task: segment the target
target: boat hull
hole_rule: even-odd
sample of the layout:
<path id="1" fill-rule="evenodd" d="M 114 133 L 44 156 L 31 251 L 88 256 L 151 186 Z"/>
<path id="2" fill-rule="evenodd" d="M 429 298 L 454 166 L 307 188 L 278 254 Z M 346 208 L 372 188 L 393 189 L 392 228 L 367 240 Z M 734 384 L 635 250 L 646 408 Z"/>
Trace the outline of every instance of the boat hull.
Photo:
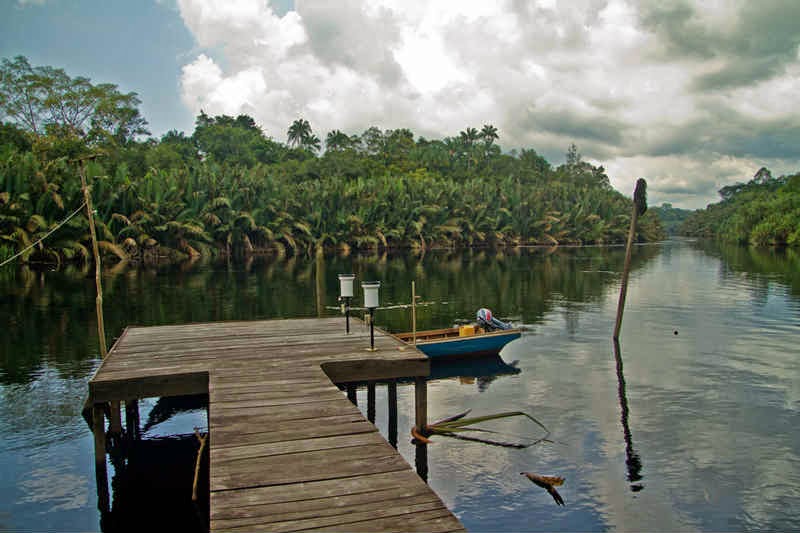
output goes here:
<path id="1" fill-rule="evenodd" d="M 507 343 L 520 337 L 522 333 L 518 330 L 506 330 L 468 336 L 426 340 L 424 338 L 424 332 L 420 332 L 417 339 L 416 348 L 431 358 L 497 355 Z M 402 339 L 410 344 L 407 339 Z"/>

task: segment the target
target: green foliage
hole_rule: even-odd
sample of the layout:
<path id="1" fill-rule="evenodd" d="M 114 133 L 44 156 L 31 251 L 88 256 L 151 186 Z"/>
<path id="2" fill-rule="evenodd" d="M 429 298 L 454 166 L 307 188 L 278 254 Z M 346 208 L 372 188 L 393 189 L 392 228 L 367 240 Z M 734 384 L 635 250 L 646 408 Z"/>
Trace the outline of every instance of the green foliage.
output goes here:
<path id="1" fill-rule="evenodd" d="M 122 145 L 147 132 L 146 122 L 140 115 L 137 107 L 140 102 L 136 93 L 121 94 L 115 84 L 92 84 L 88 78 L 81 77 L 71 78 L 64 70 L 47 66 L 34 68 L 24 56 L 17 56 L 13 60 L 3 59 L 0 68 L 0 111 L 20 127 L 37 135 L 57 132 L 61 135 L 76 135 L 95 145 Z"/>
<path id="2" fill-rule="evenodd" d="M 69 215 L 83 200 L 75 158 L 101 150 L 104 156 L 87 165 L 102 252 L 112 257 L 149 261 L 164 257 L 208 255 L 248 256 L 255 253 L 310 253 L 327 249 L 367 249 L 574 244 L 624 242 L 633 202 L 612 188 L 604 169 L 583 161 L 573 144 L 569 161 L 555 169 L 533 149 L 505 155 L 496 143 L 500 136 L 495 126 L 469 127 L 456 136 L 437 140 L 417 139 L 410 129 L 381 130 L 373 126 L 360 135 L 334 130 L 327 134 L 325 153 L 316 155 L 322 144 L 306 119 L 296 119 L 287 130 L 288 145 L 267 139 L 250 116 L 209 116 L 201 111 L 191 137 L 172 130 L 159 139 L 139 141 L 135 138 L 141 131 L 135 94 L 121 95 L 110 85 L 95 86 L 82 78 L 73 79 L 50 67 L 31 67 L 24 58 L 3 62 L 2 106 L 14 123 L 3 124 L 0 133 L 0 245 L 20 249 Z M 86 217 L 76 217 L 28 258 L 50 262 L 86 260 L 89 246 Z M 639 240 L 662 238 L 658 217 L 644 216 L 639 226 Z M 84 110 L 85 119 L 58 117 L 49 102 L 52 97 Z M 97 96 L 92 104 L 70 101 L 53 87 L 70 87 Z M 21 98 L 38 98 L 36 112 L 25 116 Z"/>
<path id="3" fill-rule="evenodd" d="M 657 215 L 665 232 L 670 235 L 675 235 L 679 234 L 680 228 L 683 223 L 693 212 L 692 210 L 676 208 L 669 203 L 664 203 L 658 207 L 650 207 L 651 211 Z"/>
<path id="4" fill-rule="evenodd" d="M 688 216 L 680 228 L 681 233 L 687 235 L 719 239 L 723 241 L 762 246 L 786 245 L 795 246 L 800 245 L 800 174 L 773 178 L 769 170 L 761 168 L 749 182 L 723 187 L 719 192 L 723 200 Z"/>

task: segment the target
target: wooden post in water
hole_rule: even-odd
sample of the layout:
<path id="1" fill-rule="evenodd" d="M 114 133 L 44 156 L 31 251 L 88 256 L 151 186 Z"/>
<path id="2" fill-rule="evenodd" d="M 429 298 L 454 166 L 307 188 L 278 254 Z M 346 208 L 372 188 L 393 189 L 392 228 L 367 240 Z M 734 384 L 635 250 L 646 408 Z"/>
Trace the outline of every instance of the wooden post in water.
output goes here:
<path id="1" fill-rule="evenodd" d="M 92 409 L 92 414 L 94 441 L 95 457 L 96 477 L 98 500 L 98 508 L 103 515 L 109 511 L 109 497 L 107 473 L 106 458 L 106 446 L 105 423 L 104 410 L 102 404 L 95 404 Z"/>
<path id="2" fill-rule="evenodd" d="M 137 399 L 133 398 L 125 401 L 126 422 L 126 432 L 130 440 L 139 440 L 140 436 L 140 419 Z"/>
<path id="3" fill-rule="evenodd" d="M 415 377 L 415 424 L 419 431 L 424 434 L 427 423 L 427 381 L 425 377 Z M 427 459 L 427 444 L 421 443 L 416 444 L 415 463 L 418 475 L 427 481 L 428 472 Z"/>
<path id="4" fill-rule="evenodd" d="M 415 425 L 422 434 L 427 426 L 427 381 L 425 377 L 418 377 L 415 378 Z"/>
<path id="5" fill-rule="evenodd" d="M 375 422 L 375 410 L 376 390 L 376 386 L 375 382 L 368 382 L 367 387 L 367 417 L 370 422 L 373 423 Z"/>
<path id="6" fill-rule="evenodd" d="M 632 211 L 630 227 L 626 247 L 626 253 L 622 275 L 621 286 L 613 338 L 618 339 L 621 328 L 624 308 L 627 290 L 628 279 L 632 253 L 632 247 L 636 232 L 636 227 L 639 216 L 644 214 L 647 210 L 646 193 L 646 189 L 647 185 L 645 179 L 641 178 L 637 180 L 634 193 L 634 205 Z"/>
<path id="7" fill-rule="evenodd" d="M 415 281 L 411 281 L 412 295 L 412 344 L 416 346 L 416 300 Z"/>
<path id="8" fill-rule="evenodd" d="M 346 385 L 347 393 L 347 398 L 352 404 L 357 406 L 357 392 L 356 387 L 354 383 L 349 383 Z"/>
<path id="9" fill-rule="evenodd" d="M 387 384 L 388 406 L 388 431 L 389 443 L 395 448 L 397 448 L 397 382 L 393 380 Z"/>
<path id="10" fill-rule="evenodd" d="M 108 353 L 104 326 L 103 303 L 101 273 L 102 268 L 93 215 L 92 199 L 85 175 L 85 160 L 95 160 L 96 154 L 79 160 L 79 171 L 86 208 L 95 265 L 96 299 L 96 310 L 99 346 L 102 358 L 105 359 Z M 119 435 L 122 429 L 120 409 L 120 402 L 110 402 L 110 432 Z"/>
<path id="11" fill-rule="evenodd" d="M 80 175 L 83 194 L 86 206 L 95 265 L 96 299 L 96 310 L 98 327 L 99 345 L 102 358 L 106 358 L 107 350 L 103 316 L 103 306 L 101 275 L 101 267 L 100 258 L 93 215 L 91 196 L 85 175 L 85 159 L 93 159 L 97 156 L 91 156 L 91 157 L 79 160 Z"/>

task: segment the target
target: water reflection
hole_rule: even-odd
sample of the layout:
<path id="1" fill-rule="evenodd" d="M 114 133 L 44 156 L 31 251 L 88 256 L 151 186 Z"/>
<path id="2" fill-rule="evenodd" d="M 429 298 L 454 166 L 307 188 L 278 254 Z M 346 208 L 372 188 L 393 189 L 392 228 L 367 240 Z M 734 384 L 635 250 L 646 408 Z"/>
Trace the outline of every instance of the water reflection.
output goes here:
<path id="1" fill-rule="evenodd" d="M 505 372 L 452 370 L 429 382 L 429 417 L 434 419 L 470 408 L 481 414 L 516 409 L 530 412 L 552 429 L 555 443 L 520 450 L 442 438 L 420 451 L 430 484 L 471 530 L 685 530 L 799 529 L 800 439 L 796 422 L 800 407 L 800 364 L 796 346 L 800 333 L 800 264 L 797 251 L 750 249 L 680 242 L 636 248 L 622 339 L 625 355 L 616 352 L 613 363 L 608 353 L 624 249 L 605 248 L 505 251 L 430 251 L 423 256 L 388 254 L 377 256 L 255 258 L 245 264 L 201 262 L 138 270 L 120 264 L 104 272 L 106 326 L 111 342 L 125 325 L 332 315 L 338 290 L 337 273 L 354 272 L 359 280 L 382 279 L 381 305 L 409 303 L 412 279 L 428 305 L 418 309 L 418 329 L 445 327 L 483 307 L 527 324 L 531 331 L 506 347 L 497 363 Z M 58 272 L 0 271 L 0 321 L 6 325 L 0 344 L 0 507 L 0 529 L 98 529 L 91 436 L 80 416 L 87 382 L 98 362 L 93 279 L 83 268 L 69 268 Z M 418 452 L 407 437 L 413 418 L 413 388 L 400 385 L 376 388 L 376 422 L 412 465 Z M 561 492 L 568 506 L 556 509 L 549 497 L 518 474 L 523 471 L 557 474 L 567 479 Z M 399 309 L 377 311 L 376 324 L 393 331 L 410 330 L 410 312 Z M 152 427 L 149 435 L 174 433 L 176 416 Z M 398 408 L 386 413 L 386 396 L 395 394 Z M 524 427 L 510 421 L 508 433 L 525 434 Z"/>
<path id="2" fill-rule="evenodd" d="M 460 358 L 445 358 L 433 359 L 431 363 L 431 373 L 429 379 L 454 379 L 464 385 L 471 385 L 477 383 L 477 390 L 482 393 L 487 391 L 490 384 L 502 376 L 518 375 L 521 371 L 518 360 L 507 363 L 498 355 L 484 357 Z"/>
<path id="3" fill-rule="evenodd" d="M 634 448 L 632 436 L 629 424 L 629 411 L 620 345 L 618 339 L 612 339 L 614 353 L 616 365 L 616 371 L 618 382 L 618 393 L 626 454 L 627 478 L 631 484 L 630 487 L 632 491 L 637 492 L 643 489 L 644 485 L 638 482 L 642 480 L 641 472 L 642 466 L 641 460 Z"/>

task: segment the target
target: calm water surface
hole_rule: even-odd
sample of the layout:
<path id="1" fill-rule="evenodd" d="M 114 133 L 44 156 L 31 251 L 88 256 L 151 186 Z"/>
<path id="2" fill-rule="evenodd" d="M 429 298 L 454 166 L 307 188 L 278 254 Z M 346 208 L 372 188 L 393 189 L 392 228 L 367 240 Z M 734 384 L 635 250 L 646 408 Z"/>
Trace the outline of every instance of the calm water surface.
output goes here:
<path id="1" fill-rule="evenodd" d="M 611 343 L 623 253 L 619 248 L 536 249 L 502 253 L 472 251 L 408 256 L 259 260 L 246 264 L 200 264 L 154 270 L 117 268 L 104 275 L 106 326 L 110 341 L 128 324 L 147 325 L 196 321 L 330 315 L 339 291 L 336 273 L 354 271 L 360 280 L 380 279 L 382 305 L 409 302 L 411 279 L 427 304 L 418 310 L 418 328 L 441 327 L 472 317 L 480 306 L 527 327 L 523 337 L 507 346 L 501 357 L 520 372 L 486 377 L 466 369 L 436 368 L 441 378 L 428 384 L 429 416 L 432 420 L 469 409 L 476 415 L 513 410 L 527 411 L 548 426 L 552 442 L 516 449 L 436 437 L 428 448 L 429 483 L 471 531 L 645 530 L 799 530 L 800 524 L 800 258 L 795 252 L 757 251 L 680 241 L 636 248 L 618 358 Z M 0 530 L 99 531 L 91 435 L 80 415 L 90 376 L 98 364 L 92 273 L 73 270 L 58 272 L 5 271 L 0 271 L 0 323 L 5 324 L 0 350 Z M 401 386 L 399 390 L 399 451 L 414 465 L 415 451 L 407 437 L 413 411 L 413 388 Z M 514 419 L 487 425 L 501 441 L 528 441 L 539 434 L 532 424 Z M 205 421 L 196 411 L 148 427 L 147 437 L 188 432 Z M 559 490 L 567 505 L 558 508 L 548 494 L 519 474 L 524 471 L 563 476 L 567 481 Z M 407 310 L 378 310 L 376 323 L 393 331 L 411 329 Z M 378 386 L 377 425 L 386 435 L 386 390 Z M 144 403 L 143 424 L 156 400 Z"/>

